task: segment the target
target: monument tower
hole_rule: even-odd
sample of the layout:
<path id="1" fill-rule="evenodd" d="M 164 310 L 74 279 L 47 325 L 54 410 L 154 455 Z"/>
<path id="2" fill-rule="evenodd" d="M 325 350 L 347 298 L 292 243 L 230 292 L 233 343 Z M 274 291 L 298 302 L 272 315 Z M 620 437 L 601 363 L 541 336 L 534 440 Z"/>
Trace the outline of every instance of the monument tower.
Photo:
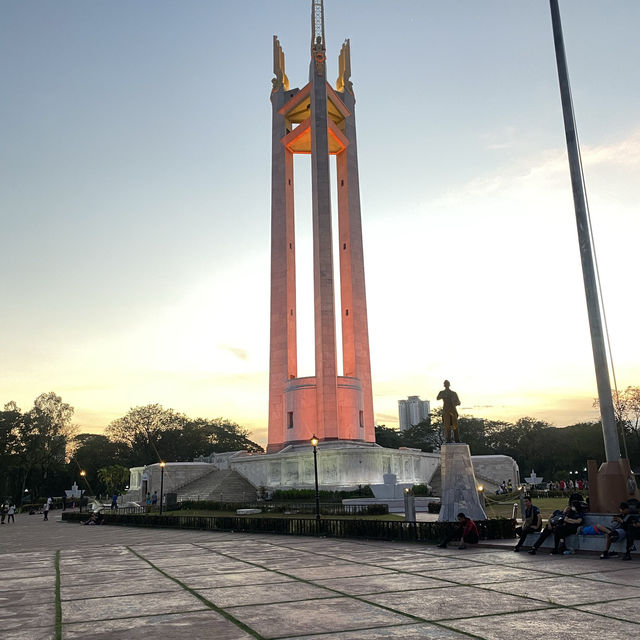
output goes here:
<path id="1" fill-rule="evenodd" d="M 290 89 L 285 70 L 284 54 L 277 37 L 273 38 L 275 76 L 271 95 L 272 113 L 271 291 L 268 452 L 276 452 L 290 444 L 308 443 L 314 433 L 321 441 L 333 440 L 375 442 L 363 255 L 353 86 L 350 80 L 350 44 L 346 39 L 339 56 L 339 73 L 335 89 L 327 82 L 323 0 L 312 0 L 309 81 L 302 89 Z M 312 190 L 315 356 L 315 376 L 298 378 L 297 367 L 294 183 L 293 154 L 311 154 Z M 336 155 L 340 277 L 340 306 L 342 333 L 343 375 L 338 375 L 330 175 L 330 155 Z"/>

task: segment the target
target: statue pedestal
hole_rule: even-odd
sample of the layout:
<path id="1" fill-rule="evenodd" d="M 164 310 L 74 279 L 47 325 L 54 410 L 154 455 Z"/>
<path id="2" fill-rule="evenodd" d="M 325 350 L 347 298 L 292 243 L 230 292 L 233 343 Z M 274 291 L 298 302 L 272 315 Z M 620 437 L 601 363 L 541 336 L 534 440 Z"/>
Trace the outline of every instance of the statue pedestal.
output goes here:
<path id="1" fill-rule="evenodd" d="M 447 443 L 441 447 L 441 472 L 442 484 L 441 507 L 438 522 L 453 522 L 457 520 L 457 514 L 461 512 L 473 520 L 483 520 L 487 518 L 478 494 L 476 481 L 468 445 L 464 443 Z"/>
<path id="2" fill-rule="evenodd" d="M 589 485 L 589 511 L 596 513 L 617 513 L 620 502 L 633 498 L 638 498 L 638 492 L 635 486 L 628 486 L 629 477 L 633 478 L 628 460 L 622 458 L 614 462 L 605 462 L 598 468 L 595 460 L 587 460 Z"/>

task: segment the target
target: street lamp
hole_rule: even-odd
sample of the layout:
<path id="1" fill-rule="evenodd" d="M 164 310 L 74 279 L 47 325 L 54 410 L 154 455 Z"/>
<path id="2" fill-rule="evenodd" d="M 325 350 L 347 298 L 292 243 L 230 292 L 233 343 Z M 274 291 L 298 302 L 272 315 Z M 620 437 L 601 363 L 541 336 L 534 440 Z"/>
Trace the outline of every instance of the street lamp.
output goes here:
<path id="1" fill-rule="evenodd" d="M 315 491 L 316 520 L 318 523 L 321 518 L 320 511 L 319 496 L 318 479 L 317 456 L 317 446 L 319 442 L 318 438 L 314 434 L 311 439 L 310 442 L 313 448 L 314 462 Z"/>
<path id="2" fill-rule="evenodd" d="M 160 462 L 161 472 L 161 482 L 160 503 L 160 507 L 159 514 L 162 515 L 163 509 L 163 489 L 164 475 L 164 471 L 166 464 L 166 462 L 162 461 Z"/>
<path id="3" fill-rule="evenodd" d="M 84 490 L 80 487 L 80 500 L 79 511 L 81 514 L 82 510 L 82 498 Z M 86 473 L 85 469 L 80 471 L 80 476 L 86 481 Z"/>

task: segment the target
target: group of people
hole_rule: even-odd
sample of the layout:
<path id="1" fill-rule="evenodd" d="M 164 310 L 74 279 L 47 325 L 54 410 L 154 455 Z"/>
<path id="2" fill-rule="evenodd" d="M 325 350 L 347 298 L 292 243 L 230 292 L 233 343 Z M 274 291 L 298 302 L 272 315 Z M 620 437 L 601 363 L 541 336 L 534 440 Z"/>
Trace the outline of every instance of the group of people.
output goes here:
<path id="1" fill-rule="evenodd" d="M 519 538 L 513 550 L 518 553 L 530 533 L 541 533 L 527 553 L 535 555 L 546 539 L 553 535 L 554 543 L 551 554 L 570 554 L 574 552 L 566 547 L 566 537 L 578 533 L 586 536 L 593 535 L 601 535 L 605 537 L 605 546 L 600 558 L 607 559 L 618 555 L 615 551 L 611 551 L 612 544 L 619 541 L 625 541 L 625 551 L 621 560 L 631 561 L 631 551 L 635 550 L 635 540 L 640 539 L 640 509 L 637 501 L 622 502 L 619 506 L 619 512 L 612 520 L 609 526 L 598 524 L 583 526 L 587 505 L 579 494 L 575 494 L 570 497 L 569 503 L 565 509 L 555 511 L 544 528 L 540 510 L 532 502 L 530 497 L 524 497 L 523 523 L 515 530 Z M 457 525 L 437 547 L 444 548 L 453 540 L 460 540 L 458 549 L 465 549 L 467 544 L 477 544 L 479 540 L 478 528 L 474 521 L 461 512 L 457 516 Z"/>
<path id="2" fill-rule="evenodd" d="M 513 490 L 513 486 L 511 478 L 507 481 L 503 480 L 496 491 L 496 494 L 502 494 L 511 493 Z"/>
<path id="3" fill-rule="evenodd" d="M 152 495 L 148 492 L 146 493 L 145 502 L 146 507 L 156 506 L 158 502 L 158 496 L 157 491 L 154 491 Z"/>
<path id="4" fill-rule="evenodd" d="M 555 511 L 544 528 L 542 528 L 542 519 L 539 509 L 534 505 L 529 497 L 524 498 L 524 516 L 522 526 L 516 529 L 519 539 L 513 551 L 519 552 L 529 534 L 540 532 L 539 536 L 527 553 L 535 555 L 546 539 L 553 534 L 554 544 L 551 554 L 570 554 L 574 552 L 566 547 L 566 537 L 578 533 L 584 535 L 605 535 L 605 547 L 600 557 L 605 560 L 618 554 L 609 550 L 614 542 L 625 540 L 626 544 L 622 560 L 631 560 L 631 551 L 635 549 L 634 541 L 640 538 L 640 514 L 636 505 L 625 502 L 620 503 L 618 515 L 614 516 L 610 526 L 606 526 L 599 524 L 584 526 L 586 506 L 579 494 L 573 494 L 570 499 L 568 506 L 563 510 Z"/>
<path id="5" fill-rule="evenodd" d="M 8 525 L 10 523 L 15 523 L 15 510 L 16 508 L 13 502 L 3 502 L 0 506 L 0 524 L 5 524 L 5 519 Z"/>
<path id="6" fill-rule="evenodd" d="M 572 478 L 568 480 L 564 480 L 556 481 L 549 483 L 549 490 L 562 491 L 564 492 L 569 491 L 582 491 L 588 489 L 588 481 L 580 479 L 573 480 Z"/>

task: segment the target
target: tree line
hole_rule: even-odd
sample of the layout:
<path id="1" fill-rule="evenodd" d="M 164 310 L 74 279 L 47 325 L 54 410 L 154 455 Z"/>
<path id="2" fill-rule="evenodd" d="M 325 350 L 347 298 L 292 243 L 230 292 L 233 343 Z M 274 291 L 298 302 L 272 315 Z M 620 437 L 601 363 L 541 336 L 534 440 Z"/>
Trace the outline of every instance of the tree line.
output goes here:
<path id="1" fill-rule="evenodd" d="M 601 423 L 596 421 L 579 423 L 560 428 L 545 421 L 525 416 L 513 422 L 477 418 L 472 416 L 460 416 L 459 421 L 461 440 L 469 445 L 472 455 L 484 455 L 501 454 L 510 456 L 515 459 L 524 478 L 534 469 L 537 476 L 553 480 L 587 476 L 584 470 L 587 459 L 595 459 L 599 464 L 605 460 Z M 408 447 L 430 452 L 439 450 L 444 441 L 441 409 L 433 410 L 428 419 L 402 432 L 382 425 L 376 427 L 376 442 L 382 446 L 393 448 Z M 613 394 L 622 455 L 629 458 L 634 471 L 640 472 L 640 387 L 628 387 L 623 391 Z"/>
<path id="2" fill-rule="evenodd" d="M 129 468 L 161 461 L 190 461 L 199 456 L 218 452 L 239 450 L 262 451 L 262 447 L 250 439 L 250 432 L 233 421 L 222 418 L 193 418 L 157 404 L 136 407 L 107 426 L 104 434 L 80 433 L 79 427 L 73 423 L 74 408 L 53 392 L 37 396 L 31 409 L 23 412 L 15 402 L 8 402 L 0 413 L 0 498 L 10 498 L 17 503 L 49 496 L 60 496 L 75 483 L 89 495 L 107 495 L 124 490 L 129 480 Z"/>

